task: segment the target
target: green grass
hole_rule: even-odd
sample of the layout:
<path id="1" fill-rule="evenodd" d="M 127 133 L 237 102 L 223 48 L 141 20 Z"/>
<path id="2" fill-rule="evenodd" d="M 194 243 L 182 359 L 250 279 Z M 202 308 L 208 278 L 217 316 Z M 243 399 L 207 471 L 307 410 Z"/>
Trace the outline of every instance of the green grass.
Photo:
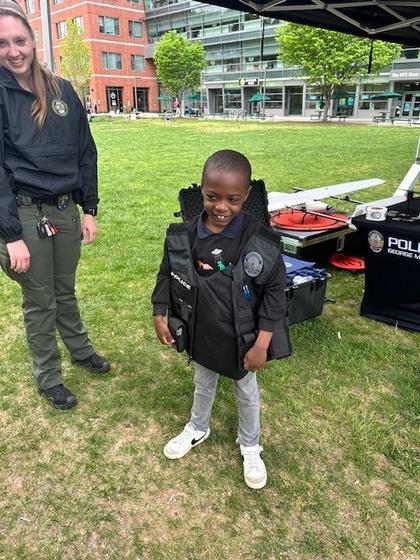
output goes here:
<path id="1" fill-rule="evenodd" d="M 337 303 L 327 304 L 321 317 L 291 327 L 294 355 L 288 360 L 268 364 L 259 378 L 262 404 L 262 439 L 270 481 L 264 491 L 252 491 L 243 484 L 240 457 L 234 443 L 237 419 L 231 383 L 222 378 L 214 408 L 211 439 L 178 463 L 164 459 L 161 449 L 169 437 L 177 433 L 188 418 L 193 388 L 191 370 L 184 358 L 158 344 L 150 321 L 150 296 L 160 259 L 165 230 L 178 206 L 178 190 L 199 180 L 204 159 L 214 151 L 227 147 L 243 151 L 252 161 L 255 178 L 264 178 L 268 189 L 288 191 L 297 186 L 306 188 L 377 176 L 386 180 L 385 185 L 357 193 L 365 201 L 391 194 L 413 162 L 419 132 L 413 129 L 347 125 L 201 122 L 186 119 L 168 124 L 161 121 L 94 121 L 91 126 L 99 149 L 101 196 L 98 242 L 84 248 L 77 281 L 80 306 L 95 347 L 113 362 L 112 373 L 99 378 L 71 365 L 63 349 L 65 383 L 81 398 L 78 408 L 64 413 L 55 411 L 36 395 L 22 327 L 19 288 L 0 275 L 0 427 L 0 559 L 71 560 L 201 559 L 328 560 L 418 560 L 418 408 L 419 336 L 358 316 L 364 277 L 331 270 L 327 292 Z"/>

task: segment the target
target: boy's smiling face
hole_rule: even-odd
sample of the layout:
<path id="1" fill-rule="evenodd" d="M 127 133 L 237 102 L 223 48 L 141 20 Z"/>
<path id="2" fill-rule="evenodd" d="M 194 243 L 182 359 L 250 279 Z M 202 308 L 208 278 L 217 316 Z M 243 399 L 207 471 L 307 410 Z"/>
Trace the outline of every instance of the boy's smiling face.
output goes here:
<path id="1" fill-rule="evenodd" d="M 215 168 L 207 171 L 202 183 L 202 187 L 203 207 L 207 214 L 205 217 L 204 222 L 207 228 L 214 233 L 220 233 L 240 212 L 244 203 L 248 197 L 250 186 L 248 177 L 241 173 L 236 171 L 231 172 Z"/>

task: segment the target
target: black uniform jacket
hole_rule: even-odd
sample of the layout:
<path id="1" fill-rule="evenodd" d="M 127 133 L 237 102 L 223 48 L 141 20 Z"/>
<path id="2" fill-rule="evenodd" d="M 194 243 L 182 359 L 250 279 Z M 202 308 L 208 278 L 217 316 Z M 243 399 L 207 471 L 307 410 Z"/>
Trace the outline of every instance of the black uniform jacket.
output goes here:
<path id="1" fill-rule="evenodd" d="M 68 81 L 60 79 L 62 93 L 59 101 L 48 93 L 48 113 L 42 131 L 31 115 L 32 104 L 35 98 L 33 94 L 21 88 L 12 74 L 4 68 L 0 68 L 0 234 L 7 243 L 22 238 L 22 231 L 17 212 L 15 197 L 12 191 L 12 178 L 15 191 L 34 198 L 40 198 L 73 193 L 77 201 L 85 208 L 95 209 L 99 200 L 97 186 L 97 152 L 89 127 L 85 111 L 78 97 Z"/>

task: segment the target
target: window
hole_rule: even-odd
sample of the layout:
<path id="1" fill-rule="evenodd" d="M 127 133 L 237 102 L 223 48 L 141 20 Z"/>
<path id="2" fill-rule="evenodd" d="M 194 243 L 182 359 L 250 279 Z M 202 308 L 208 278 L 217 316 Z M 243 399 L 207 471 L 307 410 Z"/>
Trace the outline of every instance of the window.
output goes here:
<path id="1" fill-rule="evenodd" d="M 63 1 L 64 0 L 53 0 L 53 4 L 61 4 Z"/>
<path id="2" fill-rule="evenodd" d="M 26 0 L 26 10 L 27 14 L 31 14 L 35 12 L 35 0 Z"/>
<path id="3" fill-rule="evenodd" d="M 401 51 L 401 53 L 400 57 L 404 59 L 415 59 L 420 58 L 420 49 L 414 49 L 416 48 L 408 49 L 410 48 L 406 48 Z"/>
<path id="4" fill-rule="evenodd" d="M 386 110 L 387 106 L 387 101 L 379 101 L 371 100 L 371 96 L 378 93 L 384 89 L 383 84 L 364 84 L 361 89 L 359 101 L 359 109 L 368 110 Z"/>
<path id="5" fill-rule="evenodd" d="M 142 0 L 127 0 L 129 4 L 130 3 L 134 4 L 138 4 L 142 3 Z"/>
<path id="6" fill-rule="evenodd" d="M 36 30 L 34 30 L 34 37 L 35 45 L 37 46 L 39 43 L 39 32 Z"/>
<path id="7" fill-rule="evenodd" d="M 122 69 L 122 61 L 121 54 L 118 53 L 102 52 L 102 64 L 104 68 L 109 69 Z"/>
<path id="8" fill-rule="evenodd" d="M 131 69 L 134 70 L 139 71 L 143 71 L 144 69 L 144 56 L 138 55 L 132 55 L 130 56 L 131 60 Z"/>
<path id="9" fill-rule="evenodd" d="M 228 108 L 241 108 L 241 92 L 240 90 L 232 89 L 225 89 L 225 107 Z"/>
<path id="10" fill-rule="evenodd" d="M 61 22 L 56 23 L 56 27 L 57 35 L 58 39 L 62 39 L 66 36 L 67 32 L 67 21 L 63 21 Z M 79 29 L 83 31 L 83 16 L 80 16 L 73 18 L 74 23 L 75 22 Z"/>
<path id="11" fill-rule="evenodd" d="M 76 16 L 78 17 L 74 17 L 73 20 L 79 28 L 79 29 L 83 31 L 84 28 L 83 23 L 83 17 L 81 16 Z"/>
<path id="12" fill-rule="evenodd" d="M 132 37 L 136 38 L 140 38 L 143 36 L 142 23 L 141 21 L 137 21 L 129 20 L 128 22 L 129 36 Z"/>
<path id="13" fill-rule="evenodd" d="M 99 16 L 99 32 L 105 34 L 115 35 L 119 35 L 119 22 L 118 18 L 115 18 L 103 16 Z"/>
<path id="14" fill-rule="evenodd" d="M 66 36 L 67 30 L 67 26 L 66 21 L 62 21 L 57 23 L 56 24 L 57 35 L 58 39 L 62 39 Z"/>
<path id="15" fill-rule="evenodd" d="M 307 87 L 306 91 L 306 95 L 305 108 L 308 109 L 321 109 L 324 107 L 325 103 L 322 93 L 316 88 Z"/>

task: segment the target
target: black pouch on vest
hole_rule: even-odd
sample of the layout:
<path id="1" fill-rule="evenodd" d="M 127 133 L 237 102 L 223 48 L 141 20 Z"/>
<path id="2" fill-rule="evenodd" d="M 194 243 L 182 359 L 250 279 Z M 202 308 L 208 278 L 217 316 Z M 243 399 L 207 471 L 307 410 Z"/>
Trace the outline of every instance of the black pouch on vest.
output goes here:
<path id="1" fill-rule="evenodd" d="M 187 338 L 186 328 L 185 324 L 181 320 L 176 317 L 170 317 L 168 320 L 168 327 L 171 334 L 175 340 L 176 344 L 176 348 L 177 352 L 183 352 L 186 348 Z"/>

